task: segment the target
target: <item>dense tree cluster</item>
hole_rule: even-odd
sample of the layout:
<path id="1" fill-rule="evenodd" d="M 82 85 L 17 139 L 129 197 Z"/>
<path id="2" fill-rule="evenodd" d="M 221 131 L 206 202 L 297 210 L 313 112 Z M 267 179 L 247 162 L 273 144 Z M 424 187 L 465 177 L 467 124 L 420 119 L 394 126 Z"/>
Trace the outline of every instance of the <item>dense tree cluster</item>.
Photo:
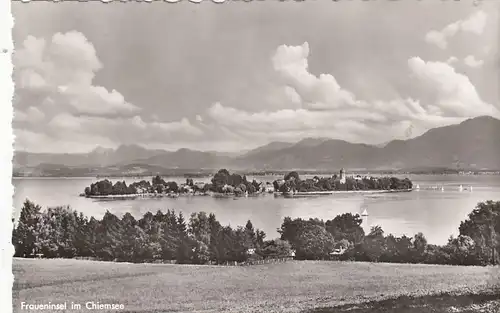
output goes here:
<path id="1" fill-rule="evenodd" d="M 231 174 L 228 170 L 224 169 L 220 169 L 214 176 L 211 181 L 210 190 L 214 192 L 221 193 L 229 193 L 237 195 L 246 194 L 244 193 L 253 194 L 259 192 L 261 192 L 263 187 L 262 183 L 258 183 L 256 180 L 248 181 L 245 175 L 241 176 L 241 175 L 235 173 Z"/>
<path id="2" fill-rule="evenodd" d="M 13 243 L 15 247 L 15 255 L 19 257 L 34 257 L 39 254 L 49 258 L 62 258 L 85 257 L 106 260 L 137 262 L 151 262 L 165 260 L 174 260 L 178 263 L 194 263 L 198 264 L 231 262 L 232 261 L 243 262 L 251 257 L 250 249 L 254 249 L 257 255 L 263 250 L 261 258 L 283 254 L 283 244 L 264 241 L 265 233 L 255 228 L 249 220 L 245 226 L 234 229 L 229 226 L 222 226 L 217 220 L 214 214 L 193 213 L 187 222 L 181 212 L 177 214 L 170 210 L 165 213 L 159 211 L 155 214 L 148 212 L 138 221 L 129 213 L 124 214 L 121 219 L 108 211 L 100 221 L 92 217 L 90 219 L 68 207 L 49 208 L 43 212 L 38 205 L 26 200 L 16 227 L 13 232 Z"/>
<path id="3" fill-rule="evenodd" d="M 357 244 L 364 238 L 364 232 L 361 226 L 361 218 L 357 215 L 349 213 L 337 216 L 335 219 L 326 221 L 315 219 L 304 220 L 300 218 L 292 219 L 286 216 L 279 230 L 282 240 L 288 241 L 296 252 L 296 258 L 301 259 L 325 259 L 330 257 L 330 253 L 336 248 L 340 247 L 347 248 L 352 245 Z M 351 237 L 354 241 L 348 241 Z"/>
<path id="4" fill-rule="evenodd" d="M 90 187 L 86 187 L 84 193 L 85 196 L 96 196 L 119 195 L 142 194 L 147 194 L 186 193 L 190 192 L 197 193 L 195 192 L 204 193 L 208 191 L 208 186 L 201 186 L 193 183 L 193 179 L 189 178 L 186 179 L 186 183 L 181 185 L 174 181 L 166 181 L 158 175 L 153 177 L 151 181 L 142 180 L 138 182 L 134 182 L 127 186 L 126 181 L 118 181 L 114 184 L 107 179 L 99 181 L 90 185 Z"/>
<path id="5" fill-rule="evenodd" d="M 92 196 L 105 195 L 114 195 L 133 194 L 138 192 L 133 185 L 129 186 L 123 181 L 117 181 L 114 185 L 110 180 L 106 179 L 91 184 L 90 187 L 86 187 L 84 193 L 87 196 L 94 195 Z"/>
<path id="6" fill-rule="evenodd" d="M 320 177 L 316 176 L 312 178 L 301 179 L 297 172 L 290 172 L 284 176 L 284 180 L 277 180 L 273 182 L 275 191 L 282 192 L 289 192 L 293 191 L 304 192 L 333 191 L 375 190 L 408 190 L 412 188 L 412 183 L 408 178 L 402 179 L 395 177 L 363 177 L 359 176 L 351 177 L 346 177 L 344 184 L 336 174 L 330 177 Z"/>

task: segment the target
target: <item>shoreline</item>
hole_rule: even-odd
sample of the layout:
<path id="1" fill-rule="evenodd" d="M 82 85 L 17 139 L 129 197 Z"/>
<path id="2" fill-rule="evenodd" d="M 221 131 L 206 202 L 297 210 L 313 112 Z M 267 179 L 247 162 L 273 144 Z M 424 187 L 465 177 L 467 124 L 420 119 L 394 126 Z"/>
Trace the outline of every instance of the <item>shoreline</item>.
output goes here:
<path id="1" fill-rule="evenodd" d="M 261 192 L 253 194 L 243 195 L 237 195 L 233 193 L 229 193 L 225 194 L 221 193 L 208 192 L 210 193 L 205 193 L 199 194 L 201 193 L 194 194 L 190 193 L 168 194 L 156 194 L 152 193 L 136 194 L 112 195 L 88 195 L 80 194 L 81 198 L 82 197 L 93 199 L 102 199 L 125 198 L 129 199 L 142 198 L 166 198 L 191 197 L 208 196 L 216 198 L 232 198 L 236 197 L 241 198 L 252 197 L 256 197 L 267 193 Z"/>
<path id="2" fill-rule="evenodd" d="M 367 194 L 386 193 L 412 192 L 415 189 L 392 189 L 390 190 L 352 190 L 342 191 L 338 190 L 330 191 L 322 191 L 300 192 L 291 193 L 275 192 L 274 194 L 276 198 L 282 196 L 286 197 L 307 196 L 332 195 L 337 194 Z"/>
<path id="3" fill-rule="evenodd" d="M 216 198 L 238 198 L 255 197 L 271 193 L 264 192 L 249 195 L 237 195 L 230 193 L 226 194 L 218 193 L 192 194 L 154 194 L 150 193 L 140 194 L 108 195 L 79 195 L 83 197 L 93 199 L 124 199 L 147 198 L 165 198 L 163 197 L 171 198 L 201 196 L 210 196 Z M 392 189 L 390 190 L 354 190 L 342 191 L 338 190 L 328 191 L 320 191 L 302 192 L 290 193 L 276 192 L 272 193 L 276 197 L 287 197 L 310 196 L 332 195 L 339 194 L 367 194 L 390 193 L 410 192 L 415 189 L 402 189 L 400 190 Z"/>
<path id="4" fill-rule="evenodd" d="M 209 194 L 159 194 L 149 193 L 146 193 L 142 194 L 134 194 L 112 195 L 79 195 L 82 197 L 94 199 L 103 199 L 124 198 L 128 198 L 132 199 L 139 198 L 162 198 L 166 197 L 171 198 L 177 198 L 181 196 L 209 196 Z"/>

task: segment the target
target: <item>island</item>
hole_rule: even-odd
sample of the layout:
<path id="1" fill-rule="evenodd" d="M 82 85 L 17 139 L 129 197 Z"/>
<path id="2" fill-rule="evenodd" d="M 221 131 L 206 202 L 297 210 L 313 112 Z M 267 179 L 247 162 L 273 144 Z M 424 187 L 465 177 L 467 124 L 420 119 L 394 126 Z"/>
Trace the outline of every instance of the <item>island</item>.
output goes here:
<path id="1" fill-rule="evenodd" d="M 151 181 L 142 180 L 127 185 L 125 181 L 118 181 L 114 183 L 107 179 L 101 180 L 88 186 L 81 195 L 88 198 L 119 199 L 134 199 L 140 197 L 170 197 L 175 198 L 181 196 L 210 196 L 223 198 L 256 196 L 267 193 L 272 193 L 276 196 L 305 196 L 326 195 L 342 193 L 375 193 L 404 192 L 412 190 L 413 184 L 408 178 L 400 179 L 396 177 L 377 177 L 356 175 L 347 177 L 345 170 L 341 169 L 339 173 L 326 177 L 315 176 L 311 178 L 301 179 L 296 171 L 289 172 L 281 179 L 270 182 L 259 182 L 254 179 L 248 180 L 246 176 L 236 173 L 231 173 L 224 168 L 215 173 L 209 182 L 194 182 L 192 178 L 186 178 L 185 183 L 180 184 L 175 181 L 166 181 L 157 174 Z"/>
<path id="2" fill-rule="evenodd" d="M 194 182 L 192 178 L 187 178 L 185 183 L 179 184 L 174 181 L 166 181 L 158 175 L 153 177 L 151 181 L 142 180 L 127 185 L 125 181 L 117 181 L 114 183 L 107 179 L 101 180 L 88 186 L 80 196 L 91 198 L 128 199 L 133 199 L 139 197 L 176 197 L 188 195 L 191 196 L 205 196 L 210 195 L 216 197 L 230 197 L 253 196 L 267 192 L 274 192 L 274 188 L 270 182 L 266 183 L 258 182 L 256 180 L 248 181 L 246 176 L 235 173 L 231 173 L 225 169 L 220 169 L 212 178 L 210 183 L 200 182 Z"/>
<path id="3" fill-rule="evenodd" d="M 339 175 L 335 174 L 329 177 L 324 177 L 314 176 L 313 178 L 301 179 L 298 173 L 293 171 L 285 175 L 283 179 L 273 181 L 273 185 L 275 192 L 275 196 L 299 196 L 326 195 L 342 193 L 378 193 L 401 192 L 408 192 L 413 190 L 413 185 L 410 179 L 406 178 L 402 179 L 395 177 L 377 177 L 356 175 L 354 176 L 347 176 L 346 171 L 342 168 L 339 173 Z"/>

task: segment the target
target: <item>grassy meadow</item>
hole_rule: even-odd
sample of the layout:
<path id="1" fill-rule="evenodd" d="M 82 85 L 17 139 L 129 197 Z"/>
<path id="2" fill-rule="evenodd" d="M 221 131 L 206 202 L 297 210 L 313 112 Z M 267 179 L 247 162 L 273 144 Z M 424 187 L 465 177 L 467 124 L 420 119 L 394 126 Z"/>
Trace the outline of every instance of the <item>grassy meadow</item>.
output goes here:
<path id="1" fill-rule="evenodd" d="M 370 312 L 466 312 L 475 305 L 474 297 L 465 295 L 476 295 L 487 312 L 498 312 L 499 295 L 495 292 L 500 285 L 500 267 L 464 267 L 454 266 L 307 261 L 294 261 L 287 263 L 237 267 L 154 264 L 134 264 L 61 259 L 23 259 L 15 258 L 13 264 L 15 279 L 13 290 L 13 312 L 21 312 L 20 306 L 21 300 L 31 304 L 40 303 L 84 303 L 89 301 L 124 304 L 126 312 L 316 312 L 320 313 L 341 312 L 361 313 Z M 446 310 L 416 310 L 419 304 L 428 309 L 425 303 L 430 303 L 431 299 L 437 299 L 439 303 L 448 303 Z M 387 311 L 387 307 L 399 305 L 398 309 Z M 461 304 L 464 311 L 451 306 Z"/>

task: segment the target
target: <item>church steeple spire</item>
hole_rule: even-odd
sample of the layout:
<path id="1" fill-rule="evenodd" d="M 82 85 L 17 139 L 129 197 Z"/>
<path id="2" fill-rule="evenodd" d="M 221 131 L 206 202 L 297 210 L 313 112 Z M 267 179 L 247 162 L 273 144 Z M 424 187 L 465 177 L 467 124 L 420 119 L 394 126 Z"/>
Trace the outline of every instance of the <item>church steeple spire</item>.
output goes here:
<path id="1" fill-rule="evenodd" d="M 340 182 L 341 184 L 345 184 L 346 180 L 346 176 L 345 169 L 343 168 L 341 168 L 340 173 Z"/>

